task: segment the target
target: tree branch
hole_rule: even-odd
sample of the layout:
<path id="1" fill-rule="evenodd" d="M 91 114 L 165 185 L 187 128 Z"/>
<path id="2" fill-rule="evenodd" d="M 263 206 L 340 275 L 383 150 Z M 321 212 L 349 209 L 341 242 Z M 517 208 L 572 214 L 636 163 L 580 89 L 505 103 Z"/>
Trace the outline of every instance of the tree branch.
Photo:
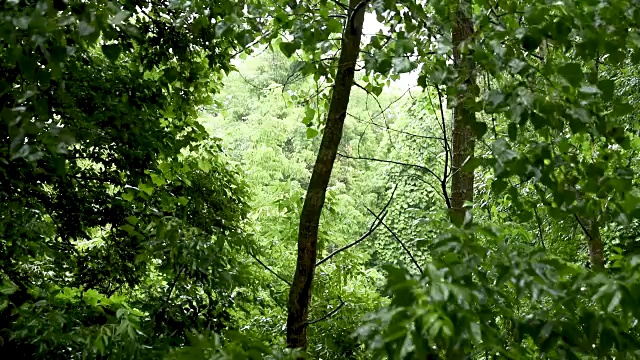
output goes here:
<path id="1" fill-rule="evenodd" d="M 589 239 L 591 241 L 593 241 L 593 239 L 591 235 L 583 224 L 579 218 L 577 214 L 574 214 L 574 216 L 580 226 L 585 234 Z"/>
<path id="2" fill-rule="evenodd" d="M 439 102 L 439 107 L 441 115 L 441 119 L 443 135 L 445 154 L 445 161 L 443 173 L 443 178 L 441 182 L 441 187 L 446 203 L 448 209 L 452 208 L 451 202 L 447 192 L 448 169 L 449 163 L 449 156 L 450 150 L 447 138 L 447 132 L 445 120 L 444 115 L 442 95 L 440 88 L 436 86 Z"/>
<path id="3" fill-rule="evenodd" d="M 358 160 L 363 160 L 379 162 L 388 163 L 398 165 L 411 167 L 419 169 L 424 171 L 435 177 L 440 183 L 443 180 L 434 172 L 430 169 L 424 166 L 415 164 L 405 163 L 397 161 L 391 160 L 380 159 L 364 157 L 356 157 L 347 155 L 340 153 L 337 154 L 340 156 L 346 158 Z"/>
<path id="4" fill-rule="evenodd" d="M 288 285 L 291 286 L 292 284 L 291 282 L 287 280 L 269 267 L 265 264 L 258 258 L 253 254 L 251 253 L 248 254 L 253 258 L 262 266 L 268 271 L 284 282 Z"/>
<path id="5" fill-rule="evenodd" d="M 164 303 L 166 307 L 167 304 L 168 306 L 173 290 L 174 290 L 178 280 L 180 276 L 181 276 L 184 269 L 185 268 L 181 266 L 172 283 L 170 287 Z"/>
<path id="6" fill-rule="evenodd" d="M 434 140 L 443 140 L 441 137 L 421 135 L 408 132 L 402 130 L 396 129 L 379 124 L 373 121 L 367 121 L 348 112 L 347 115 L 357 120 L 362 122 L 366 122 L 377 127 L 381 129 L 395 132 L 409 136 L 418 138 Z"/>
<path id="7" fill-rule="evenodd" d="M 544 238 L 542 226 L 542 221 L 537 211 L 537 206 L 533 208 L 537 223 L 538 227 L 539 235 L 541 244 L 544 250 L 545 249 L 546 251 L 546 247 L 544 242 Z"/>
<path id="8" fill-rule="evenodd" d="M 423 274 L 423 270 L 422 269 L 415 258 L 403 242 L 399 238 L 395 232 L 388 226 L 384 223 L 383 219 L 380 219 L 380 223 L 387 229 L 408 255 L 414 264 L 421 274 Z M 377 216 L 371 210 L 367 208 L 368 211 L 375 216 Z"/>
<path id="9" fill-rule="evenodd" d="M 309 321 L 306 323 L 309 325 L 317 323 L 321 321 L 325 320 L 330 317 L 337 313 L 346 303 L 340 297 L 339 299 L 341 302 L 335 309 L 329 312 L 320 318 L 315 320 Z"/>
<path id="10" fill-rule="evenodd" d="M 396 184 L 393 191 L 391 196 L 381 211 L 376 215 L 374 212 L 375 219 L 372 223 L 368 231 L 362 235 L 359 239 L 334 251 L 324 258 L 316 263 L 316 268 L 322 264 L 330 259 L 337 254 L 346 250 L 358 244 L 363 241 L 377 229 L 385 218 L 387 214 L 387 209 L 391 202 L 394 196 L 397 189 L 397 184 Z M 368 209 L 368 207 L 367 210 L 372 211 Z"/>

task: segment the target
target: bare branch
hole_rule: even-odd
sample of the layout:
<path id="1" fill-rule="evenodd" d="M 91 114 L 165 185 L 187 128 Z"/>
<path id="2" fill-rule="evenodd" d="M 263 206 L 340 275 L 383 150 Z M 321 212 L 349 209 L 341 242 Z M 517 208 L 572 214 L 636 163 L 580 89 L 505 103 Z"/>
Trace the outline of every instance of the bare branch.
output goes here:
<path id="1" fill-rule="evenodd" d="M 182 274 L 184 267 L 181 266 L 172 283 L 167 294 L 164 304 L 166 305 L 169 304 L 170 299 L 172 294 L 174 290 L 178 280 Z"/>
<path id="2" fill-rule="evenodd" d="M 421 274 L 423 274 L 423 270 L 422 269 L 415 258 L 406 246 L 403 241 L 401 241 L 397 235 L 389 226 L 384 223 L 383 219 L 380 219 L 380 223 L 387 229 L 397 242 L 401 245 L 404 250 L 408 255 L 414 264 Z M 371 210 L 367 208 L 368 211 L 375 216 L 377 216 Z"/>
<path id="3" fill-rule="evenodd" d="M 277 273 L 265 264 L 258 258 L 253 254 L 251 253 L 248 254 L 253 258 L 268 271 L 270 272 L 278 278 L 290 286 L 293 284 Z"/>
<path id="4" fill-rule="evenodd" d="M 334 251 L 327 256 L 321 260 L 317 262 L 315 266 L 317 267 L 339 253 L 344 251 L 358 244 L 363 241 L 377 229 L 380 225 L 387 214 L 387 209 L 391 202 L 394 197 L 395 193 L 397 189 L 397 184 L 396 184 L 391 195 L 391 196 L 381 211 L 376 215 L 374 212 L 375 219 L 372 223 L 368 231 L 362 235 L 359 239 Z"/>
<path id="5" fill-rule="evenodd" d="M 546 248 L 544 240 L 544 235 L 542 227 L 542 221 L 539 215 L 537 210 L 537 206 L 536 206 L 533 208 L 537 223 L 538 227 L 540 241 L 543 248 L 544 249 L 546 250 Z"/>
<path id="6" fill-rule="evenodd" d="M 348 5 L 341 2 L 337 0 L 330 0 L 333 2 L 338 6 L 344 10 L 348 10 L 349 8 L 349 6 Z"/>
<path id="7" fill-rule="evenodd" d="M 433 140 L 443 140 L 441 137 L 421 135 L 408 132 L 401 130 L 396 129 L 380 124 L 377 123 L 373 121 L 367 121 L 348 112 L 347 115 L 357 120 L 362 122 L 366 122 L 377 127 L 381 129 L 395 132 L 409 136 L 419 138 Z"/>
<path id="8" fill-rule="evenodd" d="M 265 38 L 272 35 L 274 33 L 270 31 L 269 31 L 262 34 L 254 40 L 231 55 L 231 58 L 234 58 L 248 49 L 254 46 L 264 39 Z"/>
<path id="9" fill-rule="evenodd" d="M 339 299 L 341 302 L 335 309 L 329 312 L 320 318 L 315 320 L 309 321 L 306 323 L 310 325 L 313 324 L 314 324 L 327 319 L 335 314 L 346 304 L 345 301 L 340 298 Z"/>
<path id="10" fill-rule="evenodd" d="M 447 190 L 448 171 L 449 161 L 449 157 L 450 149 L 447 138 L 447 130 L 444 115 L 442 95 L 440 89 L 437 85 L 436 88 L 439 101 L 439 105 L 441 120 L 443 136 L 445 153 L 445 163 L 443 169 L 443 178 L 441 182 L 441 187 L 446 203 L 448 209 L 452 208 L 451 202 Z"/>
<path id="11" fill-rule="evenodd" d="M 583 224 L 577 214 L 574 214 L 574 216 L 580 226 L 585 234 L 589 239 L 591 241 L 593 241 L 593 239 L 591 235 L 587 229 Z"/>
<path id="12" fill-rule="evenodd" d="M 337 154 L 340 156 L 346 158 L 359 160 L 363 160 L 379 162 L 387 163 L 404 166 L 416 168 L 424 171 L 435 177 L 440 183 L 443 180 L 434 172 L 430 169 L 424 166 L 415 164 L 401 162 L 392 160 L 380 159 L 364 157 L 355 157 L 347 155 L 340 153 Z"/>

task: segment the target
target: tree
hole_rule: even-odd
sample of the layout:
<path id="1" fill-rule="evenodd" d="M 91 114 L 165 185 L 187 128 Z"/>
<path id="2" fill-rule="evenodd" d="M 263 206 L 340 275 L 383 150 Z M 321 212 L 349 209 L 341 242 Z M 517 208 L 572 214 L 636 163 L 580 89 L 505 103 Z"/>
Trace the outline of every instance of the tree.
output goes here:
<path id="1" fill-rule="evenodd" d="M 474 25 L 471 19 L 472 5 L 470 1 L 461 0 L 454 5 L 452 17 L 452 31 L 454 71 L 456 71 L 458 77 L 452 125 L 452 143 L 451 147 L 452 159 L 451 207 L 454 213 L 452 215 L 460 224 L 464 219 L 466 211 L 465 202 L 473 202 L 474 184 L 474 171 L 466 171 L 462 168 L 465 162 L 474 156 L 475 142 L 475 135 L 471 127 L 476 121 L 474 105 L 475 101 L 476 83 L 475 67 L 472 56 L 468 52 L 468 45 L 474 35 Z"/>
<path id="2" fill-rule="evenodd" d="M 287 326 L 287 345 L 292 348 L 307 348 L 307 333 L 309 306 L 311 299 L 311 293 L 316 264 L 319 221 L 325 200 L 327 188 L 342 135 L 343 126 L 349 102 L 349 98 L 354 77 L 356 63 L 358 59 L 365 11 L 363 9 L 357 12 L 350 11 L 343 32 L 341 51 L 326 122 L 320 146 L 301 213 L 298 240 L 298 255 L 295 272 L 289 296 Z M 351 0 L 349 5 L 350 9 L 354 9 L 359 1 Z"/>

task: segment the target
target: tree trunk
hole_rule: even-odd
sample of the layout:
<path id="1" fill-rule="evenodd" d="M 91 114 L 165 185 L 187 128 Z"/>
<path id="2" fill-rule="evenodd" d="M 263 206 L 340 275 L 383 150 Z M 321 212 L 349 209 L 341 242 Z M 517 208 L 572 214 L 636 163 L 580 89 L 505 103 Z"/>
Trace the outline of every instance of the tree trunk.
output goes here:
<path id="1" fill-rule="evenodd" d="M 343 32 L 341 53 L 335 78 L 335 82 L 324 131 L 320 147 L 313 170 L 300 217 L 297 264 L 289 296 L 287 326 L 287 347 L 307 349 L 307 336 L 308 318 L 317 253 L 318 228 L 327 188 L 342 135 L 342 131 L 354 77 L 355 67 L 359 55 L 364 13 L 364 9 L 360 9 L 353 17 L 350 13 Z M 354 9 L 361 0 L 349 0 L 350 9 Z"/>
<path id="2" fill-rule="evenodd" d="M 588 245 L 590 262 L 591 266 L 594 271 L 603 271 L 605 268 L 604 243 L 601 237 L 598 223 L 589 219 L 584 225 L 588 229 L 589 233 L 587 236 Z"/>
<path id="3" fill-rule="evenodd" d="M 459 0 L 455 7 L 452 18 L 453 22 L 452 32 L 454 65 L 458 75 L 458 84 L 459 91 L 456 97 L 452 123 L 452 175 L 451 198 L 452 216 L 461 221 L 465 218 L 466 210 L 463 205 L 467 201 L 473 201 L 474 183 L 474 172 L 462 172 L 460 169 L 466 160 L 474 154 L 475 138 L 470 125 L 476 121 L 476 115 L 471 106 L 475 97 L 472 90 L 476 83 L 473 60 L 466 50 L 464 50 L 462 44 L 473 36 L 474 30 L 471 14 L 471 2 L 466 0 Z"/>
<path id="4" fill-rule="evenodd" d="M 604 243 L 601 237 L 598 220 L 598 212 L 587 211 L 587 214 L 580 216 L 574 213 L 574 216 L 582 230 L 588 245 L 589 261 L 591 268 L 595 271 L 603 271 L 605 267 Z M 581 190 L 576 190 L 576 198 L 579 203 L 584 201 L 584 196 Z"/>

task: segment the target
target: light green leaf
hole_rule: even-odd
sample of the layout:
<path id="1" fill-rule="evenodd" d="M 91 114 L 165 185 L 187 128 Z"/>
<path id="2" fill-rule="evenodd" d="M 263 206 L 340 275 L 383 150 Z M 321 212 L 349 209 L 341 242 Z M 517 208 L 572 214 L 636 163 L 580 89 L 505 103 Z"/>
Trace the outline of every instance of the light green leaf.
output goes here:
<path id="1" fill-rule="evenodd" d="M 109 23 L 116 26 L 120 25 L 120 24 L 128 18 L 131 14 L 131 12 L 123 10 L 119 11 L 116 15 L 109 19 Z"/>
<path id="2" fill-rule="evenodd" d="M 164 178 L 153 173 L 150 174 L 153 183 L 158 187 L 164 185 L 166 182 Z"/>
<path id="3" fill-rule="evenodd" d="M 138 186 L 139 189 L 149 195 L 153 195 L 152 194 L 154 190 L 154 187 L 149 185 L 140 183 Z"/>
<path id="4" fill-rule="evenodd" d="M 318 135 L 318 130 L 317 130 L 313 128 L 307 128 L 306 133 L 306 137 L 309 139 L 313 138 Z"/>
<path id="5" fill-rule="evenodd" d="M 124 199 L 126 201 L 133 201 L 134 197 L 134 193 L 130 191 L 127 191 L 121 195 L 122 199 Z"/>
<path id="6" fill-rule="evenodd" d="M 608 306 L 607 311 L 609 312 L 613 312 L 615 309 L 620 303 L 622 296 L 622 295 L 621 291 L 616 291 L 611 301 Z"/>

